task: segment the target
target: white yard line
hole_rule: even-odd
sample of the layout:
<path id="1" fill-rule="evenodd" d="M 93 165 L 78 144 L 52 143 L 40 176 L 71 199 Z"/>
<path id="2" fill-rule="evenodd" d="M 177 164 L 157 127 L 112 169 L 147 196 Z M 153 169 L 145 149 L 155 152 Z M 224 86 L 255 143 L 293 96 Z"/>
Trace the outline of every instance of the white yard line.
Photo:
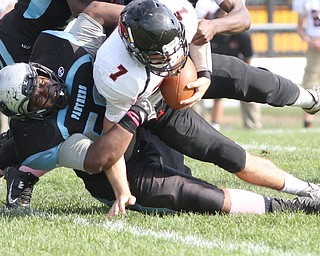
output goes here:
<path id="1" fill-rule="evenodd" d="M 291 252 L 289 251 L 285 252 L 281 250 L 276 250 L 264 244 L 253 243 L 247 242 L 238 242 L 232 243 L 223 241 L 216 238 L 215 240 L 206 240 L 201 237 L 193 235 L 185 235 L 174 232 L 169 230 L 165 231 L 156 231 L 149 229 L 144 229 L 140 227 L 134 226 L 129 225 L 126 221 L 121 221 L 117 220 L 113 221 L 98 222 L 94 222 L 90 220 L 82 218 L 77 218 L 73 221 L 77 224 L 84 225 L 90 225 L 102 227 L 106 230 L 112 232 L 122 232 L 129 233 L 135 236 L 153 238 L 153 239 L 168 240 L 168 242 L 174 242 L 182 244 L 184 246 L 195 248 L 214 249 L 219 248 L 220 250 L 224 250 L 226 254 L 235 251 L 241 251 L 246 254 L 251 255 L 259 255 L 263 254 L 274 255 L 296 255 L 296 252 Z"/>

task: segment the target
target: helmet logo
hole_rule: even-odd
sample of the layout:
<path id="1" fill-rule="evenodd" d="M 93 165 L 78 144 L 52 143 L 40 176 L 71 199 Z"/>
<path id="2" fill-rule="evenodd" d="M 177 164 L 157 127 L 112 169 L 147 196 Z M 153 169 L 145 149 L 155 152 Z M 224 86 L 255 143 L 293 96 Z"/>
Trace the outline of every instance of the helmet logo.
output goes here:
<path id="1" fill-rule="evenodd" d="M 62 77 L 63 76 L 65 71 L 64 69 L 65 68 L 61 66 L 61 68 L 60 66 L 57 73 L 59 77 Z"/>
<path id="2" fill-rule="evenodd" d="M 120 22 L 119 25 L 120 34 L 124 37 L 127 38 L 128 36 L 127 30 L 124 25 Z"/>
<path id="3" fill-rule="evenodd" d="M 32 48 L 28 45 L 26 44 L 25 43 L 24 45 L 22 42 L 21 47 L 28 50 Z"/>

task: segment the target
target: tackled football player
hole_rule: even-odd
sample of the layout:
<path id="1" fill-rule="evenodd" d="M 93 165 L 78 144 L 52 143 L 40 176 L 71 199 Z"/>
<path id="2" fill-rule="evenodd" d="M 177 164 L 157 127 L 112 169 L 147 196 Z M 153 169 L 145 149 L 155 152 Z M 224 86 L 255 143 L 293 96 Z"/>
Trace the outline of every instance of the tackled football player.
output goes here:
<path id="1" fill-rule="evenodd" d="M 84 179 L 86 187 L 94 197 L 108 204 L 116 198 L 116 202 L 110 210 L 109 217 L 125 211 L 121 206 L 127 203 L 133 204 L 135 200 L 134 196 L 126 195 L 126 184 L 115 183 L 108 172 L 89 175 L 82 171 L 92 168 L 87 162 L 89 152 L 102 146 L 104 152 L 95 151 L 96 155 L 114 153 L 108 148 L 104 148 L 106 135 L 100 137 L 105 110 L 105 101 L 96 91 L 92 76 L 92 60 L 95 52 L 104 39 L 103 28 L 94 18 L 97 10 L 99 14 L 103 8 L 96 8 L 102 5 L 96 3 L 89 6 L 84 13 L 80 15 L 70 34 L 65 32 L 50 31 L 42 32 L 37 41 L 28 64 L 24 63 L 9 65 L 0 71 L 0 89 L 2 93 L 8 92 L 8 88 L 15 88 L 9 94 L 12 98 L 4 97 L 1 107 L 3 112 L 12 118 L 10 123 L 20 158 L 25 159 L 24 164 L 34 168 L 50 170 L 61 164 L 78 169 L 77 174 Z M 145 211 L 151 208 L 166 208 L 172 211 L 188 211 L 214 214 L 219 212 L 234 213 L 251 213 L 262 214 L 278 211 L 303 211 L 307 213 L 316 213 L 320 211 L 320 200 L 309 197 L 298 197 L 292 200 L 285 200 L 267 197 L 243 190 L 229 189 L 222 189 L 195 178 L 185 173 L 182 162 L 177 162 L 181 169 L 177 170 L 165 164 L 180 154 L 171 150 L 169 158 L 165 154 L 170 149 L 158 141 L 145 137 L 150 135 L 140 130 L 142 134 L 132 151 L 131 156 L 127 162 L 130 187 L 137 199 L 136 210 Z M 25 180 L 25 172 L 8 169 L 8 201 L 14 200 L 10 203 L 23 203 L 23 199 L 18 196 L 22 189 L 28 188 L 38 179 L 31 173 L 27 175 L 30 180 Z M 139 115 L 140 111 L 148 111 L 138 103 L 130 108 L 131 114 Z M 126 119 L 119 122 L 118 130 L 128 134 L 127 130 L 121 127 L 128 124 Z M 131 197 L 126 201 L 116 203 L 123 194 Z M 113 137 L 112 143 L 121 143 L 122 137 Z M 71 143 L 64 144 L 72 137 L 74 149 L 67 146 Z M 121 174 L 122 168 L 115 173 L 117 178 L 127 176 Z M 232 193 L 242 195 L 235 199 L 228 196 Z M 25 184 L 23 188 L 16 185 L 21 181 Z M 82 134 L 96 140 L 94 143 Z M 49 49 L 43 47 L 51 42 Z M 52 56 L 52 52 L 59 53 Z"/>
<path id="2" fill-rule="evenodd" d="M 158 110 L 159 116 L 149 121 L 146 127 L 172 148 L 186 155 L 199 160 L 213 163 L 250 183 L 271 188 L 285 192 L 300 195 L 307 195 L 311 192 L 319 190 L 318 186 L 298 179 L 279 168 L 269 160 L 252 155 L 245 151 L 242 147 L 210 127 L 208 123 L 190 108 L 178 111 L 171 109 L 162 102 L 159 87 L 164 77 L 174 75 L 183 67 L 188 55 L 188 46 L 196 29 L 192 27 L 196 22 L 196 13 L 183 1 L 176 2 L 164 1 L 148 1 L 140 0 L 128 5 L 121 14 L 119 26 L 103 44 L 98 51 L 94 66 L 94 77 L 97 88 L 101 94 L 106 98 L 107 104 L 104 122 L 104 129 L 107 135 L 109 127 L 112 131 L 115 125 L 121 120 L 127 120 L 127 130 L 133 132 L 145 117 L 140 118 L 129 111 L 130 107 L 140 98 L 147 98 L 150 107 L 154 106 Z M 202 98 L 205 92 L 210 96 L 236 98 L 241 96 L 241 100 L 250 100 L 277 106 L 283 106 L 287 105 L 298 106 L 315 111 L 319 110 L 320 105 L 318 96 L 315 91 L 306 91 L 288 80 L 264 70 L 245 65 L 235 58 L 227 56 L 218 56 L 222 61 L 216 63 L 213 70 L 214 79 L 206 92 L 206 86 L 200 86 L 199 80 L 204 81 L 210 70 L 211 59 L 200 59 L 198 54 L 194 59 L 192 48 L 190 54 L 196 66 L 199 76 L 197 81 L 188 85 L 192 87 L 205 87 L 200 89 L 189 99 L 184 101 L 187 108 Z M 237 194 L 231 193 L 230 198 L 237 198 Z M 218 91 L 217 95 L 211 95 L 211 91 Z M 268 83 L 260 83 L 259 79 L 263 81 Z M 152 13 L 157 15 L 148 15 Z"/>
<path id="3" fill-rule="evenodd" d="M 58 0 L 54 1 L 50 0 L 43 1 L 42 4 L 36 3 L 32 0 L 20 0 L 15 4 L 14 9 L 5 15 L 0 21 L 0 69 L 13 63 L 28 62 L 35 42 L 41 31 L 50 29 L 53 30 L 63 30 L 67 26 L 68 22 L 78 15 L 93 0 Z M 0 160 L 0 177 L 2 176 L 4 167 L 11 166 L 13 162 L 9 159 L 15 159 L 14 155 L 14 151 L 10 150 L 12 141 L 7 144 L 8 137 L 6 133 L 0 135 L 0 137 L 2 150 Z"/>

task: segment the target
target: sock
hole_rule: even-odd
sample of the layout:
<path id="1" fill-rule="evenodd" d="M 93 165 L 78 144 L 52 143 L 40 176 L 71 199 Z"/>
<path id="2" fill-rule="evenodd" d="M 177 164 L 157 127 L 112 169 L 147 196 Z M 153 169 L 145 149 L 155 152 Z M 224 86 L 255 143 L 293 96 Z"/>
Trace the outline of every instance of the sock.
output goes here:
<path id="1" fill-rule="evenodd" d="M 27 172 L 31 173 L 37 177 L 39 178 L 40 177 L 44 175 L 47 171 L 39 170 L 35 170 L 30 168 L 26 166 L 21 166 L 20 165 L 19 170 L 23 172 Z"/>
<path id="2" fill-rule="evenodd" d="M 249 191 L 237 189 L 225 189 L 229 192 L 230 196 L 231 204 L 230 214 L 242 214 L 246 213 L 257 214 L 265 214 L 266 212 L 266 208 L 265 197 L 262 197 L 264 196 Z"/>
<path id="3" fill-rule="evenodd" d="M 279 191 L 281 191 L 287 193 L 296 195 L 301 196 L 307 196 L 309 192 L 317 188 L 317 186 L 316 185 L 312 185 L 309 183 L 305 181 L 303 181 L 291 175 L 292 174 L 285 173 L 285 178 L 284 176 L 285 181 L 284 184 L 284 188 Z"/>
<path id="4" fill-rule="evenodd" d="M 221 127 L 219 123 L 213 122 L 212 121 L 211 126 L 218 131 L 220 131 L 220 129 Z"/>
<path id="5" fill-rule="evenodd" d="M 300 86 L 298 86 L 300 91 L 300 93 L 296 101 L 290 106 L 294 106 L 303 108 L 308 109 L 312 108 L 315 104 L 316 103 L 313 97 L 307 90 Z"/>
<path id="6" fill-rule="evenodd" d="M 264 195 L 265 206 L 265 210 L 266 214 L 268 212 L 272 212 L 274 211 L 272 202 L 274 201 L 274 198 L 269 197 L 265 197 Z"/>

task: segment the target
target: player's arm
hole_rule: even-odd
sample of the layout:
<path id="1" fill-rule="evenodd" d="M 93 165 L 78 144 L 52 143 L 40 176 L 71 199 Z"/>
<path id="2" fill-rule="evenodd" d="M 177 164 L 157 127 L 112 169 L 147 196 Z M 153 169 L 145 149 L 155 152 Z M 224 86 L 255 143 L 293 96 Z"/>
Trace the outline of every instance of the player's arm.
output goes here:
<path id="1" fill-rule="evenodd" d="M 92 1 L 85 9 L 83 12 L 87 14 L 97 21 L 98 22 L 104 27 L 116 27 L 119 20 L 119 18 L 120 14 L 124 7 L 123 5 L 114 4 L 100 1 Z"/>
<path id="2" fill-rule="evenodd" d="M 150 107 L 151 105 L 149 101 L 145 99 L 139 99 L 129 110 L 125 116 L 117 123 L 110 122 L 107 118 L 104 118 L 104 133 L 94 142 L 84 135 L 76 133 L 72 135 L 60 145 L 58 154 L 59 154 L 57 162 L 60 166 L 81 170 L 91 173 L 98 173 L 102 171 L 105 171 L 112 167 L 124 154 L 128 147 L 138 126 L 148 120 L 149 116 L 153 115 L 154 109 Z M 149 106 L 146 109 L 145 106 Z"/>
<path id="3" fill-rule="evenodd" d="M 107 3 L 105 3 L 109 1 L 98 1 L 99 2 L 103 2 L 107 5 L 102 5 L 98 5 L 97 1 L 96 1 L 88 0 L 67 0 L 69 7 L 73 16 L 77 18 L 79 14 L 85 10 L 91 3 L 98 8 L 101 8 L 101 6 L 104 8 L 109 6 L 114 6 L 118 4 Z M 106 13 L 106 14 L 105 18 L 109 19 L 113 17 L 108 17 L 108 14 L 110 13 Z M 102 10 L 107 12 L 108 10 Z M 118 5 L 119 6 L 121 7 L 121 5 Z M 98 11 L 100 11 L 99 9 Z M 104 6 L 106 7 L 103 7 Z"/>
<path id="4" fill-rule="evenodd" d="M 125 206 L 129 204 L 129 205 L 133 205 L 137 199 L 131 195 L 130 189 L 128 184 L 126 172 L 126 166 L 123 154 L 127 148 L 133 136 L 131 132 L 124 132 L 125 129 L 120 128 L 116 123 L 111 122 L 106 118 L 104 118 L 104 143 L 109 143 L 112 136 L 120 136 L 124 135 L 121 139 L 122 149 L 116 149 L 117 154 L 113 155 L 114 159 L 118 159 L 118 155 L 121 155 L 120 159 L 108 169 L 107 159 L 101 159 L 105 161 L 104 169 L 105 173 L 113 189 L 116 199 L 113 205 L 109 211 L 108 216 L 111 217 L 118 215 L 120 211 L 120 213 L 125 215 Z M 119 142 L 111 142 L 116 144 L 109 145 L 109 148 L 104 150 L 104 152 L 114 152 L 114 147 L 118 146 Z M 93 144 L 92 143 L 93 148 L 89 149 L 88 153 L 92 152 L 94 153 L 99 152 L 94 142 Z M 96 159 L 96 156 L 90 155 L 88 156 L 92 159 Z M 107 154 L 101 154 L 100 158 L 103 157 Z M 88 165 L 88 158 L 86 156 L 87 162 L 84 163 Z M 112 134 L 108 133 L 111 131 Z M 98 165 L 100 161 L 102 160 L 99 160 Z M 112 128 L 115 127 L 115 129 Z"/>
<path id="5" fill-rule="evenodd" d="M 136 198 L 131 194 L 129 186 L 127 179 L 126 171 L 126 167 L 124 157 L 121 157 L 111 168 L 105 171 L 105 173 L 113 189 L 115 196 L 116 199 L 113 205 L 109 211 L 108 215 L 110 218 L 114 216 L 116 216 L 120 213 L 125 215 L 125 206 L 128 205 L 134 205 L 136 200 Z"/>
<path id="6" fill-rule="evenodd" d="M 205 19 L 200 19 L 198 25 L 198 30 L 196 34 L 193 39 L 193 44 L 200 45 L 211 41 L 213 37 L 217 34 L 222 33 L 238 33 L 249 29 L 251 24 L 251 20 L 249 12 L 245 6 L 242 2 L 242 0 L 223 0 L 219 6 L 223 10 L 229 14 L 222 18 L 209 20 Z"/>
<path id="7" fill-rule="evenodd" d="M 134 134 L 128 131 L 128 130 L 123 128 L 120 124 L 110 122 L 107 118 L 104 118 L 104 122 L 103 126 L 104 128 L 104 132 L 102 136 L 95 142 L 91 144 L 86 155 L 84 165 L 84 169 L 88 172 L 94 173 L 109 169 L 125 152 Z"/>
<path id="8" fill-rule="evenodd" d="M 212 62 L 211 57 L 211 51 L 210 42 L 202 45 L 196 45 L 192 43 L 190 45 L 190 56 L 196 68 L 198 76 L 197 80 L 188 84 L 187 87 L 196 90 L 192 97 L 189 98 L 179 103 L 186 106 L 183 108 L 191 107 L 201 100 L 203 96 L 209 87 L 211 83 Z"/>

